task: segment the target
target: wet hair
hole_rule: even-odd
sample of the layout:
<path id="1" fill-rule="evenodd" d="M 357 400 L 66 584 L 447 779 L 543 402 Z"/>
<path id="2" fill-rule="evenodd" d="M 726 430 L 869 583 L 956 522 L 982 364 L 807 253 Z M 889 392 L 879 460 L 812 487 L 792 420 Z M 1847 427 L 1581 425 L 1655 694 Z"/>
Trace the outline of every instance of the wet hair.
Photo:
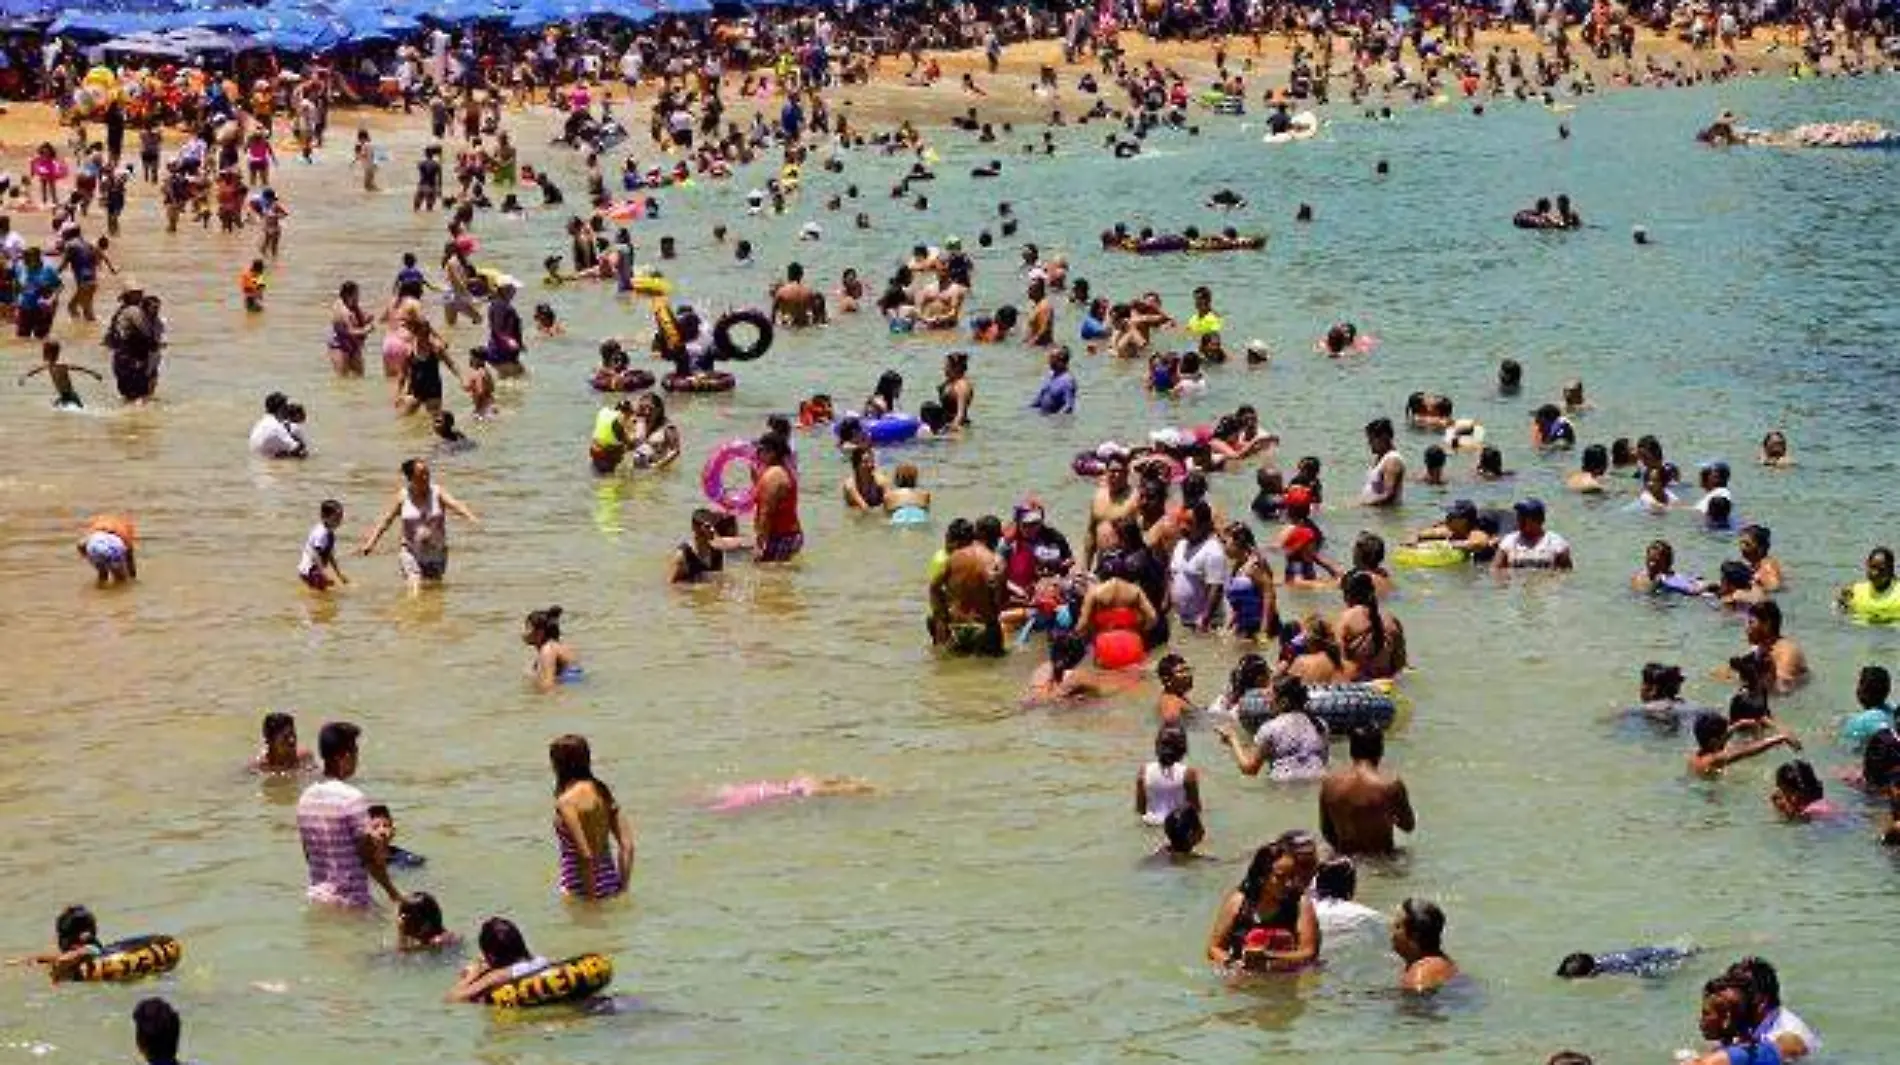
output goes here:
<path id="1" fill-rule="evenodd" d="M 1189 854 L 1204 835 L 1204 828 L 1198 808 L 1192 805 L 1183 805 L 1171 811 L 1163 821 L 1163 828 L 1169 851 L 1176 854 Z"/>
<path id="2" fill-rule="evenodd" d="M 319 753 L 327 773 L 341 757 L 357 753 L 360 727 L 348 722 L 328 722 L 319 731 Z"/>
<path id="3" fill-rule="evenodd" d="M 1645 689 L 1656 692 L 1658 698 L 1674 698 L 1679 695 L 1683 681 L 1683 675 L 1680 669 L 1674 665 L 1652 662 L 1643 667 L 1641 675 L 1641 684 Z"/>
<path id="4" fill-rule="evenodd" d="M 1609 465 L 1609 456 L 1607 451 L 1601 444 L 1592 444 L 1585 447 L 1581 456 L 1580 467 L 1583 472 L 1595 475 L 1601 475 L 1607 472 Z"/>
<path id="5" fill-rule="evenodd" d="M 893 475 L 894 484 L 900 488 L 915 488 L 919 477 L 919 471 L 915 465 L 908 463 L 904 463 L 897 466 Z"/>
<path id="6" fill-rule="evenodd" d="M 1391 440 L 1395 436 L 1393 424 L 1390 419 L 1381 417 L 1366 423 L 1364 430 L 1367 438 L 1386 439 Z"/>
<path id="7" fill-rule="evenodd" d="M 412 939 L 427 940 L 442 935 L 445 931 L 443 915 L 439 903 L 430 893 L 418 891 L 411 894 L 400 903 L 397 910 L 399 927 L 402 934 Z"/>
<path id="8" fill-rule="evenodd" d="M 1630 466 L 1636 461 L 1634 451 L 1628 438 L 1617 438 L 1612 443 L 1610 450 L 1611 465 L 1618 467 Z"/>
<path id="9" fill-rule="evenodd" d="M 1183 668 L 1187 666 L 1186 658 L 1177 653 L 1170 653 L 1163 656 L 1156 665 L 1156 676 L 1165 683 L 1173 677 L 1178 675 Z"/>
<path id="10" fill-rule="evenodd" d="M 882 398 L 888 403 L 894 405 L 901 394 L 903 386 L 903 378 L 901 374 L 893 370 L 887 370 L 880 375 L 874 389 L 874 395 Z"/>
<path id="11" fill-rule="evenodd" d="M 1365 569 L 1354 569 L 1341 580 L 1342 597 L 1349 606 L 1363 606 L 1367 611 L 1370 623 L 1370 638 L 1373 657 L 1384 653 L 1387 639 L 1379 604 L 1373 574 Z M 1355 544 L 1355 558 L 1359 550 Z"/>
<path id="12" fill-rule="evenodd" d="M 1590 977 L 1596 974 L 1596 960 L 1593 955 L 1583 952 L 1575 952 L 1564 957 L 1557 968 L 1556 975 L 1561 978 L 1570 979 Z"/>
<path id="13" fill-rule="evenodd" d="M 1250 906 L 1258 904 L 1275 865 L 1287 852 L 1287 846 L 1275 839 L 1257 848 L 1237 889 Z"/>
<path id="14" fill-rule="evenodd" d="M 1750 606 L 1749 617 L 1760 622 L 1765 629 L 1777 636 L 1781 634 L 1783 626 L 1782 612 L 1777 604 L 1772 601 L 1763 601 Z"/>
<path id="15" fill-rule="evenodd" d="M 1498 371 L 1498 380 L 1500 387 L 1509 390 L 1514 390 L 1521 385 L 1523 370 L 1522 365 L 1514 359 L 1505 359 L 1500 363 Z"/>
<path id="16" fill-rule="evenodd" d="M 1803 807 L 1818 801 L 1824 797 L 1824 788 L 1811 763 L 1802 759 L 1794 759 L 1778 767 L 1775 776 L 1776 788 L 1794 797 Z"/>
<path id="17" fill-rule="evenodd" d="M 1435 443 L 1425 447 L 1423 455 L 1426 469 L 1440 470 L 1446 465 L 1448 456 L 1444 448 L 1440 445 Z"/>
<path id="18" fill-rule="evenodd" d="M 1154 746 L 1157 762 L 1164 769 L 1179 763 L 1188 755 L 1188 737 L 1185 730 L 1176 725 L 1164 725 L 1157 732 L 1154 742 Z"/>
<path id="19" fill-rule="evenodd" d="M 947 526 L 945 534 L 945 543 L 947 548 L 954 549 L 969 545 L 975 541 L 976 537 L 975 526 L 967 519 L 958 517 L 952 520 Z"/>
<path id="20" fill-rule="evenodd" d="M 587 740 L 578 734 L 565 734 L 552 741 L 549 746 L 550 763 L 556 778 L 554 793 L 557 798 L 574 784 L 584 782 L 592 784 L 609 811 L 617 810 L 617 804 L 609 787 L 593 775 L 591 768 L 591 750 Z"/>
<path id="21" fill-rule="evenodd" d="M 57 915 L 55 923 L 55 938 L 59 951 L 64 952 L 85 943 L 96 943 L 98 935 L 96 919 L 86 905 L 68 905 Z"/>
<path id="22" fill-rule="evenodd" d="M 287 731 L 295 732 L 295 719 L 291 714 L 283 712 L 270 712 L 265 714 L 262 723 L 262 737 L 267 743 L 277 736 Z"/>
<path id="23" fill-rule="evenodd" d="M 1486 445 L 1481 449 L 1477 464 L 1477 471 L 1482 474 L 1487 474 L 1493 476 L 1500 476 L 1504 474 L 1502 454 L 1496 446 Z"/>
<path id="24" fill-rule="evenodd" d="M 1356 867 L 1351 858 L 1342 856 L 1330 859 L 1320 864 L 1315 875 L 1313 888 L 1316 898 L 1349 901 L 1356 895 Z"/>
<path id="25" fill-rule="evenodd" d="M 1447 920 L 1440 907 L 1431 901 L 1408 897 L 1400 906 L 1400 920 L 1408 938 L 1417 945 L 1425 956 L 1443 956 L 1443 935 Z"/>
<path id="26" fill-rule="evenodd" d="M 562 608 L 557 605 L 529 613 L 526 618 L 526 626 L 531 631 L 541 633 L 546 640 L 558 640 L 560 636 L 560 619 L 563 613 Z"/>
<path id="27" fill-rule="evenodd" d="M 1270 673 L 1270 667 L 1266 659 L 1257 654 L 1249 653 L 1241 656 L 1230 674 L 1228 695 L 1231 701 L 1251 690 L 1261 687 L 1267 680 Z"/>
<path id="28" fill-rule="evenodd" d="M 1590 1055 L 1581 1052 L 1570 1050 L 1561 1050 L 1552 1054 L 1544 1065 L 1595 1065 L 1594 1060 Z M 1567 131 L 1567 126 L 1559 128 Z"/>
<path id="29" fill-rule="evenodd" d="M 1755 541 L 1764 553 L 1768 552 L 1772 546 L 1772 533 L 1769 527 L 1758 524 L 1750 524 L 1742 527 L 1738 535 L 1743 537 L 1747 537 Z"/>
<path id="30" fill-rule="evenodd" d="M 132 1013 L 136 1045 L 147 1061 L 156 1063 L 177 1061 L 178 1050 L 182 1034 L 182 1022 L 177 1010 L 162 998 L 152 997 L 141 1000 L 135 1007 Z"/>
<path id="31" fill-rule="evenodd" d="M 1778 975 L 1774 967 L 1765 959 L 1750 955 L 1729 966 L 1723 977 L 1738 980 L 1746 991 L 1745 999 L 1756 1000 L 1762 1007 L 1773 1008 L 1780 1005 Z"/>
<path id="32" fill-rule="evenodd" d="M 1088 652 L 1088 646 L 1079 635 L 1072 632 L 1061 632 L 1050 638 L 1049 661 L 1052 669 L 1051 678 L 1052 682 L 1059 682 L 1071 671 L 1082 664 Z"/>
<path id="33" fill-rule="evenodd" d="M 531 959 L 532 955 L 520 931 L 512 921 L 494 915 L 483 922 L 478 937 L 478 946 L 486 961 L 494 968 L 509 966 Z"/>
<path id="34" fill-rule="evenodd" d="M 1731 518 L 1733 505 L 1732 500 L 1725 496 L 1717 496 L 1707 501 L 1706 520 L 1711 527 L 1720 528 L 1726 528 Z"/>
<path id="35" fill-rule="evenodd" d="M 1713 753 L 1721 749 L 1727 738 L 1729 730 L 1729 721 L 1721 715 L 1713 712 L 1703 712 L 1696 715 L 1692 724 L 1692 731 L 1699 753 Z"/>
<path id="36" fill-rule="evenodd" d="M 1369 574 L 1383 564 L 1386 554 L 1385 542 L 1377 533 L 1361 532 L 1354 542 L 1352 553 L 1353 565 L 1359 570 Z"/>
<path id="37" fill-rule="evenodd" d="M 1729 1020 L 1730 1029 L 1719 1036 L 1721 1042 L 1753 1043 L 1753 1032 L 1763 999 L 1749 975 L 1736 971 L 1746 962 L 1739 962 L 1722 974 L 1706 982 L 1702 992 L 1705 999 L 1731 992 L 1735 993 L 1739 1001 L 1739 1008 Z"/>
<path id="38" fill-rule="evenodd" d="M 1365 761 L 1375 765 L 1382 759 L 1384 751 L 1384 731 L 1375 725 L 1363 724 L 1349 731 L 1349 755 L 1352 761 Z"/>
<path id="39" fill-rule="evenodd" d="M 1891 675 L 1887 669 L 1878 665 L 1862 666 L 1858 676 L 1856 688 L 1857 697 L 1863 707 L 1879 706 L 1885 704 L 1891 694 L 1892 688 Z"/>

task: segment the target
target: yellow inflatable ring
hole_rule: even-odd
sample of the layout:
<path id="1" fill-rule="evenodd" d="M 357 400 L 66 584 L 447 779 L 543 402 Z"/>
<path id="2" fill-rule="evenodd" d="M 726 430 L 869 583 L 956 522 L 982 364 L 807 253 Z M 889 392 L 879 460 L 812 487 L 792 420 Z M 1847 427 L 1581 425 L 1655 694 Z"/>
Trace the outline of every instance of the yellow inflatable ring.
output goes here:
<path id="1" fill-rule="evenodd" d="M 1392 560 L 1395 565 L 1406 568 L 1449 568 L 1463 565 L 1469 560 L 1466 552 L 1448 543 L 1439 542 L 1396 547 L 1392 553 Z"/>
<path id="2" fill-rule="evenodd" d="M 656 296 L 663 296 L 670 295 L 672 288 L 670 281 L 663 277 L 656 275 L 640 275 L 633 278 L 631 282 L 631 289 L 634 293 Z"/>
<path id="3" fill-rule="evenodd" d="M 178 941 L 170 936 L 154 935 L 127 939 L 106 946 L 100 956 L 82 961 L 77 968 L 75 979 L 86 982 L 126 982 L 171 971 L 181 961 L 183 950 Z"/>
<path id="4" fill-rule="evenodd" d="M 520 1009 L 579 1001 L 596 995 L 611 984 L 614 973 L 612 960 L 603 955 L 590 953 L 568 959 L 514 979 L 491 990 L 486 1001 L 497 1009 Z"/>

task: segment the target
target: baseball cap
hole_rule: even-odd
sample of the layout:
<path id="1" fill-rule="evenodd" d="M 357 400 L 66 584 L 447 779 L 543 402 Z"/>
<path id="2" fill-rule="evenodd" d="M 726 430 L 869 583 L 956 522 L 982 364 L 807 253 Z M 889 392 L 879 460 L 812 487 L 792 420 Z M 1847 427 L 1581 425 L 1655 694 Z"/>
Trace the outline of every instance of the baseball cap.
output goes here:
<path id="1" fill-rule="evenodd" d="M 1514 509 L 1520 520 L 1530 518 L 1540 520 L 1544 518 L 1546 511 L 1544 503 L 1539 499 L 1532 497 L 1518 502 L 1514 505 Z"/>
<path id="2" fill-rule="evenodd" d="M 1474 502 L 1467 499 L 1461 499 L 1453 502 L 1446 511 L 1445 518 L 1446 522 L 1461 518 L 1465 520 L 1475 522 L 1478 516 L 1478 510 Z"/>
<path id="3" fill-rule="evenodd" d="M 1034 504 L 1026 504 L 1017 506 L 1015 513 L 1015 521 L 1020 524 L 1041 524 L 1044 520 L 1045 515 L 1041 507 Z"/>

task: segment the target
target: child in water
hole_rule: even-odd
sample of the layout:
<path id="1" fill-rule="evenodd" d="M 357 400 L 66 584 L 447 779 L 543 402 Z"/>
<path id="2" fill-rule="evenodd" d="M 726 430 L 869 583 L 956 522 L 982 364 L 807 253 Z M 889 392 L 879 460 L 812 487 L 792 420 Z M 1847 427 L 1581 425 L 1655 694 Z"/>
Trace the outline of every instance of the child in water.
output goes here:
<path id="1" fill-rule="evenodd" d="M 1169 653 L 1157 663 L 1157 675 L 1162 688 L 1157 707 L 1158 715 L 1163 726 L 1182 726 L 1185 719 L 1198 712 L 1198 708 L 1188 698 L 1194 683 L 1193 667 L 1179 654 Z"/>
<path id="2" fill-rule="evenodd" d="M 335 556 L 335 534 L 344 517 L 343 505 L 334 499 L 320 503 L 319 521 L 310 531 L 299 563 L 298 574 L 306 586 L 316 591 L 323 591 L 338 583 L 347 584 L 348 580 L 342 573 Z"/>
<path id="3" fill-rule="evenodd" d="M 87 368 L 61 362 L 62 349 L 59 342 L 50 340 L 43 343 L 42 354 L 43 363 L 19 377 L 17 384 L 24 385 L 27 380 L 38 374 L 45 373 L 55 389 L 54 409 L 83 409 L 83 403 L 71 383 L 70 372 L 75 371 L 91 376 L 95 380 L 103 382 L 103 377 L 97 372 Z"/>
<path id="4" fill-rule="evenodd" d="M 445 929 L 441 908 L 435 898 L 427 892 L 417 892 L 408 896 L 397 908 L 398 950 L 404 953 L 445 950 L 459 944 L 459 937 Z"/>
<path id="5" fill-rule="evenodd" d="M 495 378 L 488 366 L 486 348 L 474 347 L 468 353 L 468 372 L 464 380 L 464 388 L 474 407 L 472 417 L 478 420 L 494 419 L 497 413 L 495 406 Z"/>
<path id="6" fill-rule="evenodd" d="M 1182 864 L 1210 859 L 1213 857 L 1196 850 L 1205 839 L 1205 827 L 1198 808 L 1194 806 L 1182 806 L 1169 813 L 1162 823 L 1164 842 L 1151 857 L 1172 864 Z"/>
<path id="7" fill-rule="evenodd" d="M 1781 765 L 1775 775 L 1775 789 L 1770 796 L 1771 804 L 1785 820 L 1800 822 L 1809 822 L 1835 817 L 1842 813 L 1841 809 L 1825 798 L 1823 786 L 1812 765 L 1804 759 L 1795 759 Z"/>
<path id="8" fill-rule="evenodd" d="M 299 745 L 294 716 L 285 712 L 268 712 L 262 720 L 262 747 L 250 763 L 253 772 L 279 774 L 312 771 L 317 768 L 317 761 L 311 751 Z"/>
<path id="9" fill-rule="evenodd" d="M 264 308 L 264 294 L 267 286 L 265 261 L 256 258 L 245 272 L 240 275 L 239 284 L 244 307 L 248 312 L 255 313 L 262 312 Z"/>
<path id="10" fill-rule="evenodd" d="M 1639 947 L 1597 954 L 1575 952 L 1563 958 L 1555 974 L 1561 978 L 1572 979 L 1611 975 L 1634 975 L 1644 977 L 1661 977 L 1677 969 L 1687 960 L 1699 952 L 1695 946 L 1663 946 L 1659 947 Z"/>
<path id="11" fill-rule="evenodd" d="M 1383 920 L 1381 912 L 1356 902 L 1356 867 L 1350 858 L 1341 856 L 1327 861 L 1319 866 L 1314 881 L 1315 910 L 1323 934 L 1329 936 L 1350 931 Z"/>
<path id="12" fill-rule="evenodd" d="M 426 858 L 393 844 L 396 828 L 390 808 L 384 804 L 374 804 L 367 807 L 366 814 L 370 836 L 384 841 L 387 845 L 387 863 L 392 868 L 414 869 L 426 865 Z"/>
<path id="13" fill-rule="evenodd" d="M 54 952 L 17 959 L 12 964 L 32 964 L 46 967 L 53 981 L 72 978 L 77 975 L 79 966 L 89 959 L 102 956 L 105 951 L 99 940 L 96 921 L 92 913 L 83 905 L 70 905 L 60 912 L 55 923 L 56 943 Z"/>

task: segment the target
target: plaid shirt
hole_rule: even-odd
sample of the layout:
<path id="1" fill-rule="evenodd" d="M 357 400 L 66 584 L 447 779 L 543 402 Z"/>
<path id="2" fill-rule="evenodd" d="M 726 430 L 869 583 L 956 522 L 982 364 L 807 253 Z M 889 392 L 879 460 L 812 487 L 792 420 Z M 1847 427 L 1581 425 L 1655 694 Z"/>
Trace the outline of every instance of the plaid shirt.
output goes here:
<path id="1" fill-rule="evenodd" d="M 309 870 L 308 898 L 313 902 L 364 908 L 372 904 L 369 877 L 357 849 L 359 840 L 368 832 L 367 800 L 362 791 L 340 780 L 326 779 L 306 788 L 297 806 L 298 827 Z"/>

